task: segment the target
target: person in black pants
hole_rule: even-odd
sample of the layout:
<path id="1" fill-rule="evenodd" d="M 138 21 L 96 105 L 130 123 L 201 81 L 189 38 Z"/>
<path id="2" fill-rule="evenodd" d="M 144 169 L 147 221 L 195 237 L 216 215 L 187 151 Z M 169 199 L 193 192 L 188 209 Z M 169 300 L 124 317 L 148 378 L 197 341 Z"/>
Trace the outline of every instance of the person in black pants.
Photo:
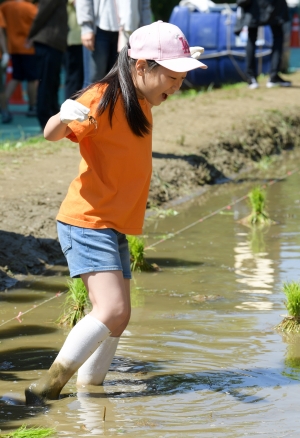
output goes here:
<path id="1" fill-rule="evenodd" d="M 81 29 L 77 22 L 76 13 L 76 0 L 68 0 L 67 10 L 68 14 L 68 26 L 69 30 L 67 40 L 68 45 L 65 54 L 64 64 L 65 70 L 65 100 L 74 96 L 76 92 L 77 92 L 83 88 L 84 75 L 83 66 L 83 48 L 81 40 Z"/>
<path id="2" fill-rule="evenodd" d="M 36 53 L 38 66 L 37 66 L 39 82 L 37 96 L 37 117 L 43 130 L 49 118 L 58 112 L 60 107 L 58 96 L 60 84 L 60 76 L 63 58 L 63 54 L 67 47 L 68 22 L 67 11 L 67 0 L 39 0 L 38 5 L 38 12 L 29 33 L 28 38 L 30 44 L 34 44 Z"/>
<path id="3" fill-rule="evenodd" d="M 238 0 L 237 4 L 242 8 L 242 14 L 235 32 L 237 35 L 244 25 L 248 27 L 248 37 L 246 51 L 246 74 L 248 83 L 250 89 L 255 89 L 259 87 L 257 80 L 257 69 L 255 55 L 255 44 L 257 37 L 258 27 L 264 25 L 270 25 L 273 37 L 273 43 L 271 57 L 270 77 L 266 85 L 269 88 L 280 86 L 287 87 L 291 86 L 291 82 L 283 79 L 279 74 L 282 57 L 284 36 L 283 25 L 289 21 L 288 7 L 285 0 Z"/>

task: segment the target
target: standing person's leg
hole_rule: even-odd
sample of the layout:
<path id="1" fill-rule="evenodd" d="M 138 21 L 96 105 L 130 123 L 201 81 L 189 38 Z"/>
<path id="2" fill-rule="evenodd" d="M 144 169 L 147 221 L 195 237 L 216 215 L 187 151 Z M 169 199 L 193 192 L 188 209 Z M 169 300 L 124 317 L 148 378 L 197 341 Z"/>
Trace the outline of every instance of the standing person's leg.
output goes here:
<path id="1" fill-rule="evenodd" d="M 255 45 L 257 37 L 258 29 L 257 27 L 249 28 L 248 29 L 248 37 L 246 49 L 246 73 L 249 85 L 249 88 L 254 89 L 254 88 L 258 88 L 257 77 L 257 69 L 256 64 L 255 53 L 256 45 Z"/>
<path id="2" fill-rule="evenodd" d="M 28 81 L 27 84 L 27 88 L 28 102 L 29 106 L 28 110 L 26 114 L 29 117 L 35 117 L 37 114 L 36 109 L 37 95 L 38 81 L 36 80 L 32 81 Z"/>
<path id="3" fill-rule="evenodd" d="M 15 90 L 16 90 L 17 86 L 21 84 L 24 79 L 23 72 L 21 56 L 22 55 L 16 54 L 11 55 L 12 69 L 12 78 L 5 87 L 5 91 L 4 96 L 5 96 L 4 103 L 4 107 L 2 111 L 2 123 L 6 124 L 11 122 L 13 118 L 9 110 L 9 101 Z"/>
<path id="4" fill-rule="evenodd" d="M 95 47 L 93 53 L 84 47 L 84 86 L 86 86 L 97 81 L 101 79 L 106 75 L 113 65 L 117 57 L 117 52 L 118 32 L 107 31 L 97 28 L 95 39 Z"/>
<path id="5" fill-rule="evenodd" d="M 271 59 L 270 76 L 269 80 L 266 85 L 269 89 L 277 86 L 290 87 L 292 82 L 283 80 L 279 75 L 280 67 L 282 58 L 283 48 L 284 34 L 282 25 L 271 26 L 273 37 L 273 42 Z"/>
<path id="6" fill-rule="evenodd" d="M 111 32 L 109 37 L 110 41 L 109 55 L 108 59 L 106 75 L 109 72 L 115 63 L 117 59 L 118 55 L 118 48 L 119 32 Z"/>
<path id="7" fill-rule="evenodd" d="M 72 95 L 83 88 L 83 54 L 82 45 L 71 45 L 70 47 L 69 45 L 65 54 L 65 72 L 66 76 L 65 83 L 65 99 L 69 99 Z"/>
<path id="8" fill-rule="evenodd" d="M 37 115 L 42 128 L 43 130 L 48 120 L 59 111 L 58 95 L 60 83 L 60 74 L 61 70 L 63 53 L 49 46 L 39 43 L 35 43 L 36 54 L 38 61 L 38 75 L 39 83 L 37 95 Z"/>
<path id="9" fill-rule="evenodd" d="M 24 74 L 24 77 L 27 82 L 27 92 L 29 108 L 26 114 L 27 116 L 32 117 L 37 115 L 36 109 L 37 93 L 38 83 L 37 60 L 36 55 L 27 55 L 23 54 L 22 57 L 22 66 Z"/>
<path id="10" fill-rule="evenodd" d="M 11 79 L 6 86 L 4 94 L 4 106 L 2 110 L 2 123 L 5 124 L 10 123 L 13 119 L 13 117 L 11 113 L 8 108 L 9 106 L 9 101 L 12 95 L 21 81 L 20 81 L 16 79 Z"/>

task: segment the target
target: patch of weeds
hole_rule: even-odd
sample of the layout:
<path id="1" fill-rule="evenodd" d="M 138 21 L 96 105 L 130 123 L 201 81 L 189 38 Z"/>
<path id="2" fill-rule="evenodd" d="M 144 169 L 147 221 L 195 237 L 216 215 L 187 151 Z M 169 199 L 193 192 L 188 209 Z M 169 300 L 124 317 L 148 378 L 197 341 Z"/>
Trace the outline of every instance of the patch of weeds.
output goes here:
<path id="1" fill-rule="evenodd" d="M 287 333 L 300 333 L 300 283 L 295 281 L 291 281 L 293 282 L 288 282 L 284 283 L 283 287 L 283 291 L 286 297 L 284 304 L 288 312 L 288 316 L 286 316 L 277 326 L 273 327 L 278 330 L 283 331 Z"/>
<path id="2" fill-rule="evenodd" d="M 3 435 L 0 435 L 1 438 L 40 438 L 53 437 L 56 433 L 55 429 L 49 428 L 36 427 L 28 428 L 25 424 L 15 431 Z"/>
<path id="3" fill-rule="evenodd" d="M 185 142 L 185 135 L 181 135 L 177 140 L 176 143 L 181 146 L 184 146 Z"/>
<path id="4" fill-rule="evenodd" d="M 164 240 L 174 237 L 174 234 L 172 233 L 167 233 L 169 234 L 158 235 L 154 238 L 159 239 L 164 239 Z"/>
<path id="5" fill-rule="evenodd" d="M 228 90 L 234 90 L 244 88 L 248 85 L 244 82 L 237 82 L 239 83 L 229 84 L 223 84 L 221 87 L 221 89 Z"/>
<path id="6" fill-rule="evenodd" d="M 81 278 L 76 278 L 68 280 L 68 290 L 67 295 L 65 301 L 63 305 L 64 309 L 63 313 L 56 322 L 60 325 L 65 325 L 70 327 L 74 327 L 78 321 L 84 317 L 86 313 L 86 309 L 90 307 L 90 303 L 87 291 L 85 286 Z"/>
<path id="7" fill-rule="evenodd" d="M 263 156 L 260 161 L 255 164 L 255 168 L 256 167 L 261 170 L 268 170 L 272 164 L 276 161 L 277 158 L 274 156 Z"/>
<path id="8" fill-rule="evenodd" d="M 192 89 L 184 90 L 180 90 L 172 95 L 168 97 L 168 99 L 173 100 L 180 98 L 189 98 L 194 97 L 198 95 L 198 90 L 195 88 L 190 88 Z"/>
<path id="9" fill-rule="evenodd" d="M 151 209 L 151 210 L 155 212 L 155 215 L 150 217 L 149 219 L 154 218 L 162 218 L 175 216 L 179 214 L 176 210 L 172 209 L 165 209 L 153 206 Z"/>
<path id="10" fill-rule="evenodd" d="M 144 239 L 136 236 L 127 235 L 127 239 L 129 244 L 130 257 L 131 265 L 131 270 L 139 272 L 146 271 L 153 271 L 157 270 L 157 266 L 149 263 L 145 259 L 144 254 L 145 248 L 145 244 Z"/>

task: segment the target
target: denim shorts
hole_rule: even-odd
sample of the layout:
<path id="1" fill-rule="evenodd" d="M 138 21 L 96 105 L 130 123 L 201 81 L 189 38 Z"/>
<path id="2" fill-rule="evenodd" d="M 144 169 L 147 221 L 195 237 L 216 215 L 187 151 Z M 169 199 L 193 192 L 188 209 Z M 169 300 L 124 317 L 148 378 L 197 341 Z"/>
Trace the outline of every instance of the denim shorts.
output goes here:
<path id="1" fill-rule="evenodd" d="M 57 228 L 60 244 L 67 261 L 71 277 L 74 278 L 78 277 L 82 274 L 93 272 L 113 271 L 118 270 L 122 271 L 125 279 L 131 279 L 130 256 L 128 242 L 125 235 L 113 229 L 95 229 L 78 227 L 57 221 Z"/>

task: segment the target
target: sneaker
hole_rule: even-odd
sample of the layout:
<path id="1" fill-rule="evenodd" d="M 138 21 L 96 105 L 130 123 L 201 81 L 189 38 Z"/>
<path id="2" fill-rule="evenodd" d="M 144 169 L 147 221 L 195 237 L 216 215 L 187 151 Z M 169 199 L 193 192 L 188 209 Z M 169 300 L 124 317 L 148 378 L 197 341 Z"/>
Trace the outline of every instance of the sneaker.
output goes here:
<path id="1" fill-rule="evenodd" d="M 27 113 L 26 111 L 26 116 L 29 117 L 35 117 L 37 116 L 37 112 L 35 107 L 30 106 L 28 109 Z"/>
<path id="2" fill-rule="evenodd" d="M 278 75 L 276 75 L 274 76 L 269 78 L 269 79 L 266 85 L 267 88 L 279 87 L 291 87 L 292 83 L 283 79 Z"/>
<path id="3" fill-rule="evenodd" d="M 257 78 L 252 77 L 250 79 L 249 77 L 248 84 L 249 84 L 248 88 L 251 89 L 255 89 L 259 88 L 259 85 L 256 79 Z"/>
<path id="4" fill-rule="evenodd" d="M 7 124 L 11 123 L 11 122 L 13 119 L 12 114 L 8 111 L 2 111 L 2 124 Z"/>

